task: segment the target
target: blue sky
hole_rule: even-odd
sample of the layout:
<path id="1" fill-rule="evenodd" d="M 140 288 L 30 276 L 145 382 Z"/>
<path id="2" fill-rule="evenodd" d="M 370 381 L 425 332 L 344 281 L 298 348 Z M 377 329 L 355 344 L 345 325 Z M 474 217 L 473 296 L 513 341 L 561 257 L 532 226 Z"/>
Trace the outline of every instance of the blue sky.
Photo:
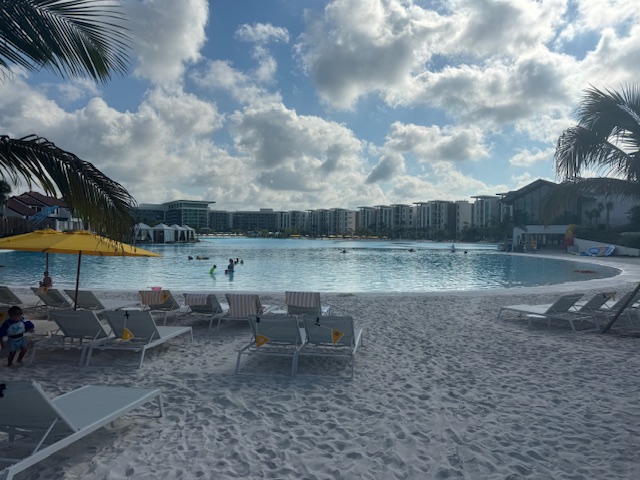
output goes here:
<path id="1" fill-rule="evenodd" d="M 444 0 L 435 2 L 412 0 L 258 0 L 209 2 L 205 0 L 121 0 L 132 36 L 130 73 L 103 86 L 84 80 L 64 80 L 46 72 L 28 74 L 20 71 L 0 84 L 0 125 L 3 133 L 19 136 L 35 133 L 91 162 L 125 187 L 142 203 L 188 198 L 214 200 L 218 209 L 236 210 L 269 207 L 278 209 L 341 208 L 444 199 L 457 200 L 516 189 L 538 178 L 554 180 L 553 153 L 559 133 L 574 123 L 571 114 L 586 87 L 617 88 L 638 78 L 640 67 L 640 13 L 635 0 L 499 0 Z"/>

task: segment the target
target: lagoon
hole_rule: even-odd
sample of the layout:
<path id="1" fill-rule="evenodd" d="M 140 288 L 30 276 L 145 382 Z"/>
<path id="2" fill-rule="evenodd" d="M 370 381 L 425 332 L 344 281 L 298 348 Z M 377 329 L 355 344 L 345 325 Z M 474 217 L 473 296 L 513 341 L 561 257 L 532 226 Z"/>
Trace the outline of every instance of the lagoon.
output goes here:
<path id="1" fill-rule="evenodd" d="M 590 279 L 611 277 L 619 273 L 618 269 L 584 262 L 576 262 L 499 252 L 494 244 L 456 244 L 456 253 L 451 253 L 449 244 L 429 242 L 355 240 L 258 239 L 242 238 L 206 238 L 195 244 L 150 245 L 143 247 L 161 254 L 161 258 L 107 257 L 82 256 L 80 288 L 129 290 L 144 289 L 154 286 L 180 290 L 259 291 L 310 290 L 324 292 L 418 292 L 481 290 L 556 284 Z M 37 285 L 45 266 L 45 253 L 0 251 L 0 283 L 6 285 Z M 49 254 L 49 269 L 56 288 L 74 288 L 78 257 L 71 255 Z M 231 257 L 242 259 L 244 263 L 237 265 L 234 275 L 226 275 L 224 271 Z M 214 276 L 208 272 L 213 264 L 218 265 Z M 210 257 L 208 260 L 194 260 L 198 256 Z"/>

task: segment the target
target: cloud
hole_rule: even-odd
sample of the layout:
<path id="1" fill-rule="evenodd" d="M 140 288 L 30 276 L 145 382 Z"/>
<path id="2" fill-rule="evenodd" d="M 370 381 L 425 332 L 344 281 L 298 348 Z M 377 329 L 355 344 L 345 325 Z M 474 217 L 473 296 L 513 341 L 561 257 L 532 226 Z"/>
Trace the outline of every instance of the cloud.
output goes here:
<path id="1" fill-rule="evenodd" d="M 287 29 L 282 27 L 277 27 L 271 24 L 257 23 L 252 25 L 244 24 L 237 29 L 235 34 L 236 38 L 242 41 L 262 44 L 270 42 L 280 42 L 289 43 L 289 33 Z"/>
<path id="2" fill-rule="evenodd" d="M 186 65 L 197 61 L 200 57 L 200 50 L 206 41 L 205 28 L 208 18 L 208 2 L 204 0 L 182 0 L 178 2 L 174 0 L 125 0 L 123 5 L 130 22 L 127 26 L 133 38 L 133 53 L 137 60 L 134 74 L 155 84 L 170 85 L 181 82 Z"/>
<path id="3" fill-rule="evenodd" d="M 531 150 L 525 148 L 521 150 L 509 160 L 510 165 L 518 167 L 529 167 L 535 164 L 544 162 L 551 163 L 554 157 L 555 152 L 555 148 L 549 148 L 542 150 L 538 149 L 538 148 Z"/>
<path id="4" fill-rule="evenodd" d="M 434 163 L 444 161 L 462 161 L 467 160 L 476 161 L 489 157 L 489 149 L 484 143 L 484 136 L 478 127 L 433 126 L 429 127 L 412 124 L 404 124 L 396 121 L 392 126 L 384 144 L 381 149 L 381 155 L 378 163 L 371 171 L 367 179 L 368 183 L 391 180 L 394 176 L 403 174 L 406 169 L 407 156 L 415 159 L 419 163 Z"/>

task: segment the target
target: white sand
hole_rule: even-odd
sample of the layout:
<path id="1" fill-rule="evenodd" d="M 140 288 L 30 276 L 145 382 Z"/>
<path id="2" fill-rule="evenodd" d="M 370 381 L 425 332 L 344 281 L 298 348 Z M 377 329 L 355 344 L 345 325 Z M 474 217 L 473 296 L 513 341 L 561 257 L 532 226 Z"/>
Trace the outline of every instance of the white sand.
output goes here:
<path id="1" fill-rule="evenodd" d="M 529 329 L 524 319 L 495 320 L 500 305 L 549 302 L 563 291 L 629 291 L 640 278 L 638 261 L 608 260 L 626 270 L 614 279 L 542 288 L 470 293 L 391 295 L 322 295 L 335 314 L 350 314 L 365 331 L 365 345 L 357 353 L 355 379 L 348 379 L 346 361 L 300 358 L 298 378 L 288 379 L 289 359 L 244 359 L 243 371 L 261 370 L 282 375 L 233 375 L 237 350 L 249 340 L 249 326 L 238 323 L 208 331 L 205 324 L 183 317 L 178 323 L 194 324 L 194 345 L 180 339 L 149 353 L 142 370 L 135 369 L 136 355 L 120 352 L 97 352 L 90 368 L 77 368 L 77 352 L 41 352 L 33 365 L 1 372 L 4 379 L 36 379 L 53 396 L 87 384 L 162 387 L 167 415 L 159 420 L 151 406 L 131 413 L 19 475 L 18 479 L 122 479 L 260 478 L 295 479 L 361 478 L 370 479 L 414 478 L 517 479 L 637 479 L 640 471 L 640 338 L 621 334 L 631 330 L 622 320 L 614 335 L 571 333 L 568 324 L 539 322 Z M 264 303 L 283 303 L 283 294 L 261 294 Z"/>

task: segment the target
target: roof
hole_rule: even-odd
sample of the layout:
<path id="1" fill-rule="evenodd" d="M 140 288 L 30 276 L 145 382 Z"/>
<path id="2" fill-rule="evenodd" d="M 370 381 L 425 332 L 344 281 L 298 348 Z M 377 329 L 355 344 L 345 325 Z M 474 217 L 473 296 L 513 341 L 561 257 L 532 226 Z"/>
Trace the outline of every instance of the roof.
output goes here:
<path id="1" fill-rule="evenodd" d="M 502 203 L 511 204 L 518 199 L 527 194 L 546 186 L 551 187 L 557 186 L 556 183 L 541 179 L 539 179 L 520 189 L 515 191 L 511 191 L 505 194 L 500 200 Z"/>
<path id="2" fill-rule="evenodd" d="M 68 206 L 64 200 L 53 197 L 47 196 L 37 192 L 30 191 L 23 194 L 39 201 L 43 204 L 49 206 L 55 206 L 62 207 L 66 208 Z"/>
<path id="3" fill-rule="evenodd" d="M 6 202 L 6 207 L 11 210 L 12 210 L 21 215 L 30 216 L 34 215 L 38 212 L 30 207 L 12 197 Z"/>

